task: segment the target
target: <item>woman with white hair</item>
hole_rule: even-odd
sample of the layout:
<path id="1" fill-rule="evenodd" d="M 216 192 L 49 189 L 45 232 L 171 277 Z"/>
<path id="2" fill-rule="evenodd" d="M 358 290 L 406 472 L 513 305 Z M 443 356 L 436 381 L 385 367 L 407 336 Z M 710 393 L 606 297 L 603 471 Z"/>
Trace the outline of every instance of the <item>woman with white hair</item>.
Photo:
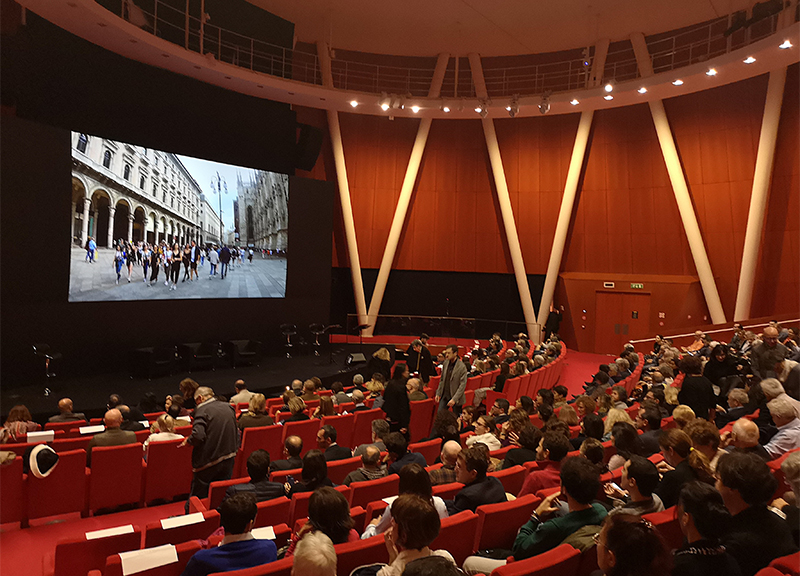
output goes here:
<path id="1" fill-rule="evenodd" d="M 151 435 L 143 442 L 144 457 L 146 461 L 150 442 L 156 442 L 174 440 L 181 440 L 185 437 L 175 432 L 175 422 L 174 418 L 167 414 L 161 414 L 158 418 L 151 426 Z"/>

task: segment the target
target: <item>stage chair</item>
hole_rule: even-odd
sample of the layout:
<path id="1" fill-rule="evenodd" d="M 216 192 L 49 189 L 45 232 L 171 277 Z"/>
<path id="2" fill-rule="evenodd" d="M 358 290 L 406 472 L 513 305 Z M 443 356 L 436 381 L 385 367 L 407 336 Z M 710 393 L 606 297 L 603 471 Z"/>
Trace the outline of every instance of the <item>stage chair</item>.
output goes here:
<path id="1" fill-rule="evenodd" d="M 532 494 L 528 494 L 518 499 L 502 503 L 482 505 L 477 508 L 478 522 L 475 534 L 474 550 L 480 550 L 498 548 L 511 549 L 519 529 L 529 520 L 532 513 L 541 501 Z"/>
<path id="2" fill-rule="evenodd" d="M 233 368 L 239 366 L 248 364 L 257 366 L 260 359 L 261 342 L 256 340 L 229 340 L 223 344 L 223 350 L 229 357 Z"/>
<path id="3" fill-rule="evenodd" d="M 54 553 L 44 555 L 43 560 L 43 576 L 73 576 L 86 574 L 91 570 L 103 570 L 107 557 L 122 552 L 140 549 L 142 533 L 138 527 L 134 526 L 131 532 L 86 540 L 86 534 L 62 540 L 56 545 Z"/>
<path id="4" fill-rule="evenodd" d="M 137 572 L 137 576 L 180 576 L 193 555 L 201 549 L 200 543 L 194 540 L 175 545 L 178 558 L 176 562 L 171 563 L 143 571 Z M 102 576 L 123 576 L 121 560 L 119 554 L 114 554 L 106 559 L 105 566 L 102 573 Z M 87 576 L 101 576 L 101 571 L 90 571 Z"/>
<path id="5" fill-rule="evenodd" d="M 526 478 L 528 473 L 526 469 L 521 465 L 517 465 L 506 469 L 488 473 L 487 475 L 497 478 L 502 484 L 506 492 L 515 495 L 519 493 Z"/>
<path id="6" fill-rule="evenodd" d="M 346 414 L 348 415 L 328 416 L 322 417 L 321 425 L 331 425 L 337 430 L 337 444 L 346 447 L 353 449 L 355 447 L 352 445 L 355 420 L 355 414 Z"/>
<path id="7" fill-rule="evenodd" d="M 93 512 L 105 508 L 112 508 L 127 504 L 139 504 L 142 497 L 142 486 L 143 468 L 142 447 L 139 443 L 129 445 L 93 448 L 89 491 L 89 509 Z"/>
<path id="8" fill-rule="evenodd" d="M 194 520 L 193 523 L 165 529 L 162 522 L 176 519 L 170 518 L 148 523 L 144 531 L 144 548 L 150 548 L 167 544 L 176 545 L 190 540 L 207 539 L 220 525 L 220 514 L 215 510 L 209 510 L 198 514 L 202 515 L 202 519 L 193 515 L 182 516 L 178 519 Z"/>
<path id="9" fill-rule="evenodd" d="M 642 517 L 650 521 L 662 535 L 670 549 L 676 549 L 682 546 L 684 537 L 681 531 L 679 523 L 677 518 L 676 507 L 674 506 L 661 511 L 644 515 Z"/>
<path id="10" fill-rule="evenodd" d="M 457 482 L 452 482 L 454 483 L 443 484 L 432 487 L 434 496 L 438 496 L 444 500 L 449 500 L 454 499 L 456 495 L 464 486 L 464 484 Z"/>
<path id="11" fill-rule="evenodd" d="M 478 527 L 478 516 L 472 512 L 467 510 L 441 520 L 441 528 L 438 536 L 430 545 L 431 550 L 445 549 L 452 555 L 458 566 L 463 565 L 465 559 L 476 551 L 474 547 L 475 539 L 468 536 L 477 533 Z"/>
<path id="12" fill-rule="evenodd" d="M 342 575 L 349 575 L 356 567 L 378 563 L 388 563 L 389 558 L 384 539 L 383 534 L 368 539 L 339 544 L 334 546 L 337 556 L 337 574 Z"/>
<path id="13" fill-rule="evenodd" d="M 426 463 L 433 463 L 440 454 L 441 450 L 442 438 L 437 438 L 429 441 L 410 444 L 408 448 L 410 452 L 422 454 L 426 461 Z"/>
<path id="14" fill-rule="evenodd" d="M 373 420 L 380 418 L 382 419 L 386 416 L 380 408 L 367 410 L 359 411 L 355 413 L 353 437 L 353 446 L 356 447 L 362 444 L 367 444 L 372 442 L 372 430 L 371 425 Z"/>
<path id="15" fill-rule="evenodd" d="M 216 367 L 219 347 L 218 343 L 202 342 L 181 344 L 177 348 L 180 359 L 183 364 L 185 369 L 190 373 L 194 370 L 211 368 L 213 371 Z"/>
<path id="16" fill-rule="evenodd" d="M 288 524 L 290 527 L 295 525 L 296 521 L 300 518 L 307 517 L 308 513 L 309 500 L 313 492 L 304 492 L 295 494 L 292 496 Z M 350 500 L 351 488 L 346 486 L 338 486 L 334 489 L 343 494 L 348 501 Z"/>
<path id="17" fill-rule="evenodd" d="M 146 504 L 155 500 L 172 500 L 176 497 L 188 494 L 192 484 L 192 446 L 179 446 L 182 440 L 170 440 L 166 442 L 152 442 L 147 445 L 147 462 L 144 469 L 144 500 Z"/>
<path id="18" fill-rule="evenodd" d="M 86 467 L 86 453 L 83 449 L 59 453 L 59 463 L 46 478 L 36 478 L 32 475 L 28 475 L 26 482 L 28 511 L 28 518 L 36 518 L 78 512 L 83 516 L 87 515 L 87 488 L 90 472 Z M 5 487 L 0 492 L 6 493 Z"/>
<path id="19" fill-rule="evenodd" d="M 491 576 L 570 576 L 576 574 L 580 563 L 580 552 L 568 544 L 561 544 L 555 548 L 530 558 L 521 561 L 513 562 L 492 571 Z"/>
<path id="20" fill-rule="evenodd" d="M 318 431 L 320 426 L 320 421 L 316 419 L 296 422 L 289 422 L 283 425 L 283 435 L 281 441 L 282 445 L 288 437 L 294 435 L 299 436 L 303 441 L 303 450 L 302 455 L 317 446 L 316 440 Z"/>
<path id="21" fill-rule="evenodd" d="M 283 456 L 283 427 L 277 424 L 269 426 L 248 428 L 243 429 L 241 445 L 237 453 L 233 477 L 236 478 L 247 476 L 246 462 L 252 452 L 259 448 L 267 451 L 270 456 L 270 461 L 280 460 Z"/>
<path id="22" fill-rule="evenodd" d="M 359 482 L 354 482 L 350 485 L 351 491 L 349 500 L 351 508 L 358 506 L 366 507 L 370 503 L 391 496 L 397 496 L 399 489 L 399 475 L 393 474 L 386 477 L 374 480 Z"/>
<path id="23" fill-rule="evenodd" d="M 342 484 L 349 473 L 359 468 L 362 462 L 360 457 L 354 457 L 352 458 L 327 462 L 327 466 L 328 476 L 334 484 Z"/>
<path id="24" fill-rule="evenodd" d="M 27 525 L 27 516 L 26 503 L 28 499 L 26 492 L 26 477 L 23 473 L 23 460 L 17 456 L 11 463 L 0 467 L 0 485 L 2 489 L 0 493 L 0 524 L 15 522 L 20 522 L 23 528 Z M 58 467 L 51 474 L 55 473 Z"/>
<path id="25" fill-rule="evenodd" d="M 410 410 L 409 435 L 411 442 L 418 442 L 420 439 L 428 437 L 431 431 L 433 419 L 435 414 L 436 404 L 434 399 L 430 398 L 425 400 L 410 402 Z"/>

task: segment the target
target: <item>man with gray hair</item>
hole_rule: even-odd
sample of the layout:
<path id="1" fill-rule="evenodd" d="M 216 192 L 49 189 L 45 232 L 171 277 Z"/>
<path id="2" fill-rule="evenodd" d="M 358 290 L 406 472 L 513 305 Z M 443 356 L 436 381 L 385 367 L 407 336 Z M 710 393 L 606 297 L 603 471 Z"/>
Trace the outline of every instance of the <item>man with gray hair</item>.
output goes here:
<path id="1" fill-rule="evenodd" d="M 362 467 L 350 472 L 344 480 L 342 484 L 349 486 L 353 482 L 367 481 L 374 480 L 387 476 L 387 468 L 380 460 L 380 450 L 374 445 L 367 445 L 361 456 Z"/>
<path id="2" fill-rule="evenodd" d="M 294 552 L 291 576 L 336 576 L 337 570 L 337 558 L 334 546 L 330 538 L 321 531 L 313 531 L 305 534 L 298 543 Z"/>
<path id="3" fill-rule="evenodd" d="M 407 392 L 408 390 L 409 401 L 419 401 L 429 399 L 426 393 L 422 391 L 422 383 L 421 379 L 417 378 L 410 378 L 406 384 Z"/>
<path id="4" fill-rule="evenodd" d="M 351 395 L 351 399 L 354 404 L 352 411 L 353 412 L 368 410 L 371 409 L 365 403 L 365 398 L 364 394 L 361 390 L 355 389 Z"/>
<path id="5" fill-rule="evenodd" d="M 752 421 L 746 418 L 742 418 L 733 423 L 732 431 L 721 434 L 721 446 L 731 452 L 739 451 L 752 453 L 767 461 L 772 459 L 769 454 L 759 442 L 760 434 L 758 426 Z"/>
<path id="6" fill-rule="evenodd" d="M 773 459 L 778 457 L 785 453 L 795 449 L 800 448 L 800 419 L 797 417 L 794 406 L 785 398 L 776 398 L 767 403 L 767 407 L 778 430 L 777 434 L 765 445 L 765 449 Z"/>
<path id="7" fill-rule="evenodd" d="M 455 467 L 457 462 L 458 456 L 462 449 L 461 445 L 457 441 L 449 440 L 443 445 L 440 457 L 442 464 L 440 468 L 430 471 L 429 474 L 432 485 L 438 485 L 456 482 L 456 478 Z"/>
<path id="8" fill-rule="evenodd" d="M 427 383 L 431 376 L 435 374 L 431 354 L 428 348 L 426 347 L 421 339 L 415 339 L 408 348 L 406 352 L 407 356 L 406 362 L 411 373 L 418 374 L 422 381 Z"/>
<path id="9" fill-rule="evenodd" d="M 769 326 L 764 329 L 762 334 L 761 343 L 755 346 L 750 354 L 751 366 L 754 374 L 762 378 L 775 377 L 775 369 L 776 357 L 785 358 L 788 354 L 788 349 L 783 344 L 779 342 L 779 334 L 777 328 Z"/>
<path id="10" fill-rule="evenodd" d="M 749 397 L 746 391 L 741 388 L 734 388 L 727 394 L 728 404 L 728 411 L 720 410 L 721 406 L 717 406 L 717 412 L 715 418 L 715 423 L 717 427 L 721 429 L 729 423 L 737 420 L 745 416 L 747 412 L 745 407 L 748 403 Z"/>
<path id="11" fill-rule="evenodd" d="M 353 456 L 356 457 L 363 456 L 367 447 L 372 446 L 376 447 L 379 452 L 386 452 L 386 447 L 384 443 L 384 438 L 389 434 L 390 430 L 388 422 L 382 418 L 378 418 L 373 420 L 371 425 L 372 431 L 372 443 L 359 445 L 353 452 Z"/>
<path id="12" fill-rule="evenodd" d="M 768 378 L 761 381 L 760 385 L 763 392 L 768 401 L 775 399 L 784 399 L 790 403 L 794 407 L 796 416 L 800 419 L 800 401 L 796 400 L 787 394 L 784 389 L 782 384 L 775 378 Z"/>
<path id="13" fill-rule="evenodd" d="M 212 388 L 201 386 L 193 393 L 196 406 L 191 434 L 183 442 L 181 446 L 188 444 L 193 446 L 192 465 L 194 475 L 191 485 L 190 496 L 197 496 L 202 499 L 208 496 L 210 483 L 214 481 L 228 480 L 232 477 L 233 467 L 239 441 L 239 433 L 233 407 L 226 402 L 217 401 Z M 187 500 L 185 507 L 187 515 L 189 511 L 189 501 Z"/>
<path id="14" fill-rule="evenodd" d="M 361 374 L 355 374 L 353 377 L 353 386 L 354 384 L 356 390 L 365 391 L 364 382 L 364 376 Z"/>

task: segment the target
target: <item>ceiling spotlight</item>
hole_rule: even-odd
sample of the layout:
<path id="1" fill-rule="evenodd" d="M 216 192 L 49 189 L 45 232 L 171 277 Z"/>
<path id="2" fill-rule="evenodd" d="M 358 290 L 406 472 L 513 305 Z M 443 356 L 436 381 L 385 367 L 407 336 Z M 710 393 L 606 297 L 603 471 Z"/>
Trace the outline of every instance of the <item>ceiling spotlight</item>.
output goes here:
<path id="1" fill-rule="evenodd" d="M 779 46 L 780 49 L 787 49 L 792 47 L 793 46 L 791 42 L 787 39 L 780 45 Z"/>
<path id="2" fill-rule="evenodd" d="M 676 86 L 680 86 L 684 83 L 681 79 L 677 79 L 673 81 L 672 84 Z"/>
<path id="3" fill-rule="evenodd" d="M 387 111 L 391 106 L 391 101 L 390 97 L 385 93 L 387 92 L 382 92 L 381 97 L 379 101 L 379 105 L 380 107 L 383 111 Z"/>
<path id="4" fill-rule="evenodd" d="M 550 105 L 549 98 L 552 93 L 553 92 L 548 90 L 542 95 L 542 99 L 538 107 L 541 114 L 547 114 L 550 110 Z"/>
<path id="5" fill-rule="evenodd" d="M 643 94 L 647 93 L 647 88 L 645 87 L 640 87 L 637 91 L 639 92 L 637 93 Z"/>
<path id="6" fill-rule="evenodd" d="M 604 88 L 605 92 L 609 93 L 613 91 L 613 85 L 611 82 L 607 82 L 604 86 Z"/>
<path id="7" fill-rule="evenodd" d="M 717 75 L 717 70 L 714 68 L 710 68 L 706 73 L 707 76 L 713 76 Z"/>
<path id="8" fill-rule="evenodd" d="M 419 112 L 420 108 L 418 105 L 414 105 L 410 107 L 413 113 L 415 113 L 415 114 Z"/>
<path id="9" fill-rule="evenodd" d="M 355 100 L 351 100 L 350 103 L 351 107 L 355 108 L 360 104 Z"/>
<path id="10" fill-rule="evenodd" d="M 440 105 L 440 110 L 444 112 L 444 113 L 448 113 L 450 112 L 450 108 L 448 104 L 443 100 L 442 101 Z"/>
<path id="11" fill-rule="evenodd" d="M 510 117 L 513 118 L 519 113 L 518 95 L 514 95 L 511 100 L 509 105 L 505 107 L 508 112 Z"/>
<path id="12" fill-rule="evenodd" d="M 398 99 L 398 103 L 396 107 L 397 107 L 402 110 L 406 109 L 405 108 L 405 99 L 403 96 L 399 96 Z"/>
<path id="13" fill-rule="evenodd" d="M 610 94 L 608 94 L 604 96 L 604 98 L 605 100 L 610 101 L 614 99 L 614 97 Z"/>
<path id="14" fill-rule="evenodd" d="M 756 60 L 754 57 L 750 56 L 747 57 L 747 58 L 742 61 L 746 64 L 750 64 L 756 62 Z"/>
<path id="15" fill-rule="evenodd" d="M 579 104 L 579 101 L 576 99 L 572 99 L 570 102 L 570 104 L 574 106 Z"/>
<path id="16" fill-rule="evenodd" d="M 482 106 L 479 104 L 480 105 L 476 106 L 474 110 L 475 112 L 480 114 L 483 110 Z"/>

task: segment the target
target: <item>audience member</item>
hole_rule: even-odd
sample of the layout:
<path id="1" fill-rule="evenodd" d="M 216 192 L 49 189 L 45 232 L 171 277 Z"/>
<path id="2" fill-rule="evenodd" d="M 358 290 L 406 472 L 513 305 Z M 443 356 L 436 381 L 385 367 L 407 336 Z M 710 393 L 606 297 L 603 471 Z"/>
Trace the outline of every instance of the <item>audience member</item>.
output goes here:
<path id="1" fill-rule="evenodd" d="M 229 403 L 235 406 L 241 403 L 249 403 L 253 393 L 248 390 L 244 380 L 239 379 L 234 383 L 234 387 L 236 392 L 230 399 Z"/>
<path id="2" fill-rule="evenodd" d="M 144 457 L 147 461 L 148 451 L 150 443 L 174 440 L 183 440 L 183 436 L 175 432 L 175 420 L 167 414 L 161 414 L 151 427 L 151 433 L 147 439 L 146 438 L 143 444 Z"/>
<path id="3" fill-rule="evenodd" d="M 337 440 L 338 435 L 336 429 L 332 426 L 328 424 L 321 426 L 317 433 L 317 442 L 318 448 L 324 453 L 325 461 L 331 461 L 348 459 L 352 457 L 352 451 L 350 448 L 338 445 Z"/>
<path id="4" fill-rule="evenodd" d="M 658 440 L 661 434 L 662 416 L 656 406 L 643 406 L 639 411 L 635 423 L 636 427 L 644 432 L 639 436 L 643 450 L 642 456 L 649 456 L 658 452 L 660 448 L 658 442 Z"/>
<path id="5" fill-rule="evenodd" d="M 712 484 L 714 479 L 709 460 L 699 451 L 693 448 L 691 439 L 684 431 L 677 429 L 669 429 L 662 434 L 659 440 L 661 451 L 667 466 L 663 468 L 667 470 L 663 475 L 660 483 L 655 492 L 662 501 L 666 508 L 676 505 L 681 487 L 686 483 L 697 480 Z"/>
<path id="6" fill-rule="evenodd" d="M 781 464 L 781 470 L 784 475 L 785 481 L 790 486 L 790 491 L 785 493 L 781 497 L 774 500 L 771 505 L 773 509 L 781 512 L 785 517 L 786 522 L 792 533 L 795 545 L 800 545 L 800 452 L 795 452 L 788 455 Z"/>
<path id="7" fill-rule="evenodd" d="M 322 486 L 315 490 L 309 499 L 308 508 L 308 519 L 305 525 L 293 535 L 289 546 L 284 557 L 292 556 L 297 545 L 310 533 L 320 532 L 328 536 L 334 545 L 359 540 L 359 533 L 353 529 L 354 522 L 350 513 L 349 503 L 343 494 L 330 486 Z"/>
<path id="8" fill-rule="evenodd" d="M 494 419 L 496 424 L 500 425 L 508 421 L 509 417 L 509 403 L 507 399 L 503 398 L 498 398 L 491 407 L 490 414 Z"/>
<path id="9" fill-rule="evenodd" d="M 683 429 L 690 422 L 696 418 L 694 411 L 691 407 L 682 404 L 675 407 L 672 413 L 673 419 L 679 429 Z"/>
<path id="10" fill-rule="evenodd" d="M 344 479 L 343 484 L 348 486 L 353 482 L 357 482 L 375 480 L 387 476 L 387 468 L 380 460 L 380 451 L 375 445 L 367 445 L 361 455 L 362 467 L 350 472 Z"/>
<path id="11" fill-rule="evenodd" d="M 715 471 L 719 457 L 727 452 L 720 447 L 721 441 L 719 431 L 713 423 L 703 419 L 695 419 L 684 428 L 684 432 L 690 437 L 694 449 L 699 451 L 708 459 L 711 470 Z"/>
<path id="12" fill-rule="evenodd" d="M 670 575 L 671 561 L 668 549 L 663 538 L 650 522 L 636 515 L 622 514 L 614 514 L 606 518 L 596 538 L 597 563 L 604 576 L 666 576 Z"/>
<path id="13" fill-rule="evenodd" d="M 792 538 L 791 532 L 785 522 L 766 507 L 777 487 L 777 482 L 764 461 L 753 454 L 739 453 L 731 453 L 721 457 L 718 465 L 716 487 L 733 518 L 726 524 L 728 528 L 721 541 L 733 557 L 737 560 L 743 576 L 753 576 L 776 558 L 797 552 L 797 547 Z"/>
<path id="14" fill-rule="evenodd" d="M 463 450 L 459 453 L 455 470 L 456 474 L 456 481 L 465 485 L 457 494 L 454 499 L 445 502 L 449 515 L 454 515 L 465 510 L 475 511 L 479 505 L 498 503 L 506 501 L 505 491 L 500 481 L 495 478 L 486 475 L 489 467 L 489 458 L 488 451 L 478 445 Z"/>
<path id="15" fill-rule="evenodd" d="M 764 447 L 766 451 L 772 458 L 776 458 L 789 451 L 800 448 L 800 419 L 798 419 L 794 406 L 785 398 L 778 397 L 770 401 L 767 405 L 773 421 L 778 428 L 778 432 Z"/>
<path id="16" fill-rule="evenodd" d="M 511 377 L 509 364 L 503 361 L 500 365 L 500 373 L 495 380 L 493 390 L 496 392 L 502 393 L 506 382 Z"/>
<path id="17" fill-rule="evenodd" d="M 458 456 L 462 449 L 460 443 L 452 440 L 443 443 L 440 458 L 442 466 L 429 472 L 432 485 L 438 485 L 456 482 L 456 474 L 455 469 Z"/>
<path id="18" fill-rule="evenodd" d="M 499 450 L 502 446 L 497 436 L 497 427 L 493 417 L 486 415 L 478 417 L 475 426 L 475 435 L 468 437 L 466 441 L 467 446 L 470 447 L 477 443 L 482 443 L 486 445 L 490 451 Z"/>
<path id="19" fill-rule="evenodd" d="M 83 413 L 73 413 L 73 403 L 71 399 L 67 398 L 63 398 L 58 402 L 59 414 L 49 418 L 48 422 L 56 423 L 59 422 L 82 421 L 89 421 Z"/>
<path id="20" fill-rule="evenodd" d="M 779 342 L 779 334 L 778 329 L 772 326 L 768 326 L 764 330 L 762 334 L 761 342 L 754 347 L 750 353 L 750 363 L 753 373 L 757 376 L 763 379 L 773 378 L 776 376 L 775 371 L 775 358 L 785 358 L 788 354 L 788 349 L 783 344 Z"/>
<path id="21" fill-rule="evenodd" d="M 4 436 L 11 439 L 13 442 L 17 442 L 20 437 L 30 432 L 40 431 L 42 429 L 41 425 L 33 421 L 29 410 L 23 405 L 16 405 L 10 410 L 7 418 L 4 424 Z"/>
<path id="22" fill-rule="evenodd" d="M 406 433 L 408 429 L 410 418 L 410 407 L 408 393 L 406 387 L 406 383 L 409 377 L 409 370 L 407 364 L 399 364 L 394 368 L 393 377 L 387 384 L 384 393 L 384 401 L 381 407 L 386 415 L 386 418 L 390 425 L 390 430 L 394 432 L 398 431 Z"/>
<path id="23" fill-rule="evenodd" d="M 534 494 L 538 491 L 543 489 L 557 487 L 561 479 L 560 473 L 561 463 L 570 450 L 571 446 L 568 440 L 563 434 L 549 430 L 542 437 L 537 448 L 537 459 L 540 467 L 531 471 L 525 479 L 518 498 L 528 494 Z"/>
<path id="24" fill-rule="evenodd" d="M 427 338 L 423 343 L 423 339 L 415 339 L 408 348 L 406 352 L 407 356 L 407 363 L 411 371 L 416 374 L 426 383 L 429 381 L 430 377 L 436 375 L 436 371 L 434 368 L 430 351 L 426 346 Z"/>
<path id="25" fill-rule="evenodd" d="M 328 396 L 320 396 L 319 404 L 315 409 L 311 418 L 321 419 L 327 416 L 336 416 L 337 414 L 335 406 L 332 397 Z"/>
<path id="26" fill-rule="evenodd" d="M 541 431 L 533 426 L 525 426 L 519 433 L 511 434 L 511 444 L 516 446 L 507 452 L 501 469 L 506 469 L 517 465 L 521 465 L 527 462 L 537 460 L 537 451 L 542 435 Z"/>
<path id="27" fill-rule="evenodd" d="M 310 416 L 304 412 L 306 408 L 305 402 L 299 397 L 294 397 L 289 400 L 287 405 L 292 415 L 287 418 L 283 418 L 283 422 L 292 422 L 309 420 Z"/>
<path id="28" fill-rule="evenodd" d="M 189 561 L 182 576 L 205 576 L 213 573 L 233 571 L 271 563 L 277 559 L 276 544 L 270 540 L 254 539 L 251 532 L 257 512 L 256 499 L 252 494 L 242 493 L 225 499 L 220 507 L 220 522 L 225 534 L 219 546 L 198 551 Z"/>
<path id="29" fill-rule="evenodd" d="M 563 406 L 558 412 L 558 419 L 566 424 L 570 427 L 578 425 L 580 421 L 577 414 L 575 410 L 572 406 Z"/>
<path id="30" fill-rule="evenodd" d="M 293 435 L 287 437 L 284 443 L 283 454 L 285 458 L 275 461 L 270 464 L 270 472 L 290 470 L 298 469 L 302 467 L 303 463 L 300 457 L 303 447 L 303 442 L 301 437 Z"/>
<path id="31" fill-rule="evenodd" d="M 793 398 L 786 393 L 781 383 L 776 378 L 768 378 L 761 381 L 759 384 L 767 403 L 772 400 L 777 399 L 782 399 L 786 401 L 794 407 L 796 416 L 800 419 L 800 401 Z"/>
<path id="32" fill-rule="evenodd" d="M 384 441 L 385 437 L 390 433 L 389 429 L 389 425 L 387 421 L 379 418 L 377 418 L 371 422 L 371 432 L 372 442 L 369 444 L 360 444 L 353 452 L 353 457 L 362 456 L 368 446 L 375 446 L 379 452 L 385 452 L 386 448 Z"/>
<path id="33" fill-rule="evenodd" d="M 681 360 L 680 368 L 685 374 L 678 397 L 679 403 L 691 407 L 697 418 L 713 420 L 716 403 L 716 398 L 711 381 L 702 375 L 702 359 L 698 356 L 687 356 Z"/>
<path id="34" fill-rule="evenodd" d="M 371 408 L 365 404 L 365 399 L 364 392 L 358 389 L 353 391 L 351 396 L 354 404 L 353 413 L 360 411 L 368 410 Z"/>
<path id="35" fill-rule="evenodd" d="M 408 451 L 408 442 L 404 435 L 398 432 L 392 432 L 386 436 L 385 441 L 386 449 L 388 453 L 388 459 L 392 461 L 388 468 L 388 474 L 398 474 L 403 467 L 407 464 L 416 463 L 423 467 L 427 466 L 424 456 L 418 453 L 413 453 Z"/>
<path id="36" fill-rule="evenodd" d="M 299 480 L 291 478 L 284 484 L 284 488 L 287 495 L 290 499 L 295 493 L 312 492 L 321 487 L 325 486 L 332 487 L 334 483 L 328 478 L 327 471 L 327 462 L 323 454 L 320 450 L 312 449 L 305 454 L 302 461 L 302 466 L 301 477 Z"/>
<path id="37" fill-rule="evenodd" d="M 611 398 L 614 408 L 623 411 L 627 410 L 628 406 L 627 402 L 628 396 L 625 387 L 621 386 L 614 386 L 611 390 Z"/>
<path id="38" fill-rule="evenodd" d="M 246 428 L 268 426 L 274 424 L 274 420 L 267 414 L 266 407 L 266 400 L 264 395 L 260 393 L 251 394 L 248 403 L 248 411 L 242 413 L 239 418 L 237 423 L 239 428 L 243 430 Z"/>
<path id="39" fill-rule="evenodd" d="M 183 406 L 188 410 L 193 410 L 196 406 L 195 397 L 196 399 L 196 392 L 200 385 L 195 381 L 190 378 L 184 378 L 179 384 L 179 389 L 183 397 Z M 121 403 L 117 395 L 117 401 L 115 405 Z"/>
<path id="40" fill-rule="evenodd" d="M 580 395 L 575 399 L 574 408 L 578 417 L 581 421 L 588 415 L 593 414 L 597 408 L 597 403 L 591 397 L 584 395 Z"/>
<path id="41" fill-rule="evenodd" d="M 146 429 L 146 426 L 142 423 L 140 419 L 134 419 L 135 417 L 130 407 L 121 403 L 117 408 L 121 413 L 123 420 L 119 429 L 135 432 L 141 431 Z"/>
<path id="42" fill-rule="evenodd" d="M 336 381 L 331 385 L 332 397 L 333 402 L 337 405 L 352 402 L 351 398 L 344 392 L 344 388 L 342 382 Z"/>
<path id="43" fill-rule="evenodd" d="M 446 347 L 444 352 L 445 356 L 445 360 L 442 366 L 441 378 L 439 384 L 435 397 L 436 402 L 439 405 L 438 410 L 446 410 L 451 408 L 456 412 L 460 412 L 461 407 L 464 403 L 464 393 L 468 376 L 467 369 L 463 362 L 459 361 L 458 349 L 457 345 L 451 344 Z"/>
<path id="44" fill-rule="evenodd" d="M 617 452 L 609 459 L 608 466 L 609 470 L 615 470 L 623 466 L 626 461 L 633 455 L 644 455 L 644 449 L 639 435 L 635 427 L 625 422 L 619 422 L 614 425 L 612 429 L 612 444 Z"/>
<path id="45" fill-rule="evenodd" d="M 582 419 L 580 426 L 580 432 L 576 438 L 571 438 L 570 442 L 573 449 L 578 449 L 586 439 L 593 438 L 601 441 L 604 434 L 604 423 L 601 417 L 597 414 L 589 413 Z"/>
<path id="46" fill-rule="evenodd" d="M 250 455 L 247 460 L 246 465 L 250 481 L 246 483 L 234 484 L 227 489 L 225 498 L 229 498 L 237 494 L 244 493 L 249 493 L 254 495 L 257 502 L 267 501 L 276 498 L 284 497 L 285 492 L 283 487 L 280 483 L 269 481 L 270 456 L 266 450 L 260 449 L 256 449 Z"/>
<path id="47" fill-rule="evenodd" d="M 716 413 L 715 422 L 718 428 L 722 428 L 731 422 L 743 417 L 747 414 L 745 406 L 748 404 L 748 396 L 746 391 L 741 388 L 735 388 L 730 390 L 727 396 L 727 401 L 728 407 L 727 411 L 721 411 L 719 405 Z"/>
<path id="48" fill-rule="evenodd" d="M 428 395 L 423 391 L 423 381 L 419 378 L 410 378 L 406 384 L 406 388 L 408 393 L 408 397 L 409 401 L 422 401 L 428 399 Z"/>
<path id="49" fill-rule="evenodd" d="M 309 532 L 297 544 L 294 551 L 291 576 L 337 576 L 337 557 L 333 543 L 329 537 L 322 532 Z"/>
<path id="50" fill-rule="evenodd" d="M 91 462 L 92 448 L 97 447 L 117 446 L 124 445 L 133 444 L 137 442 L 136 436 L 134 432 L 121 430 L 122 416 L 119 410 L 115 408 L 106 412 L 104 418 L 105 431 L 101 433 L 95 434 L 89 442 L 87 448 L 87 466 L 91 467 Z"/>
<path id="51" fill-rule="evenodd" d="M 604 492 L 612 501 L 614 509 L 608 513 L 611 515 L 619 513 L 626 514 L 643 515 L 664 510 L 664 506 L 660 498 L 654 492 L 659 482 L 659 475 L 656 465 L 646 458 L 638 455 L 631 455 L 623 466 L 620 486 L 622 490 L 618 490 L 610 483 L 604 484 Z"/>
<path id="52" fill-rule="evenodd" d="M 383 383 L 389 380 L 391 376 L 392 361 L 390 351 L 385 347 L 381 347 L 372 354 L 367 366 L 368 374 L 380 373 L 383 377 Z"/>
<path id="53" fill-rule="evenodd" d="M 300 398 L 305 402 L 313 401 L 317 401 L 321 398 L 316 392 L 316 385 L 314 381 L 310 379 L 303 382 L 303 392 Z"/>
<path id="54" fill-rule="evenodd" d="M 773 459 L 759 442 L 760 433 L 757 425 L 752 421 L 745 418 L 741 418 L 734 423 L 731 432 L 722 434 L 721 444 L 732 452 L 743 452 L 752 453 L 767 461 Z"/>
<path id="55" fill-rule="evenodd" d="M 618 423 L 624 422 L 634 426 L 634 422 L 630 417 L 626 411 L 612 407 L 609 411 L 604 421 L 604 434 L 601 441 L 606 441 L 611 440 L 611 434 L 614 425 Z"/>

